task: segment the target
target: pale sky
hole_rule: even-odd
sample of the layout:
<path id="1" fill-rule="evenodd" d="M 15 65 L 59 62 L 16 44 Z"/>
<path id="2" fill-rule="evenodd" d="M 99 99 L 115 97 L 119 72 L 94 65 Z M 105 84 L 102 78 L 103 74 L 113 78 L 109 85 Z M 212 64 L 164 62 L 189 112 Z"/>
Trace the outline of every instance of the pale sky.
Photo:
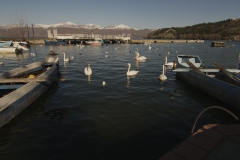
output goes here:
<path id="1" fill-rule="evenodd" d="M 71 22 L 79 25 L 92 23 L 104 27 L 111 25 L 116 25 L 123 24 L 133 28 L 142 29 L 147 28 L 151 29 L 171 27 L 183 27 L 206 22 L 215 22 L 228 19 L 233 17 L 240 18 L 240 0 L 161 0 L 5 0 L 1 2 L 0 9 L 0 13 L 1 17 L 0 21 L 0 25 L 5 25 L 12 24 L 17 15 L 24 15 L 27 23 L 30 25 L 31 23 L 36 24 L 51 24 Z"/>

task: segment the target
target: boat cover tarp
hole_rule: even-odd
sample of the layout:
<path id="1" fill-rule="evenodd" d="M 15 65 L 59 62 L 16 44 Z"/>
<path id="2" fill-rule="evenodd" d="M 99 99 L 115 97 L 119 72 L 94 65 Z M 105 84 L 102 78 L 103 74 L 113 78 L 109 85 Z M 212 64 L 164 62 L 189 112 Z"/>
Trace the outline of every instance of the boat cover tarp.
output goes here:
<path id="1" fill-rule="evenodd" d="M 10 41 L 6 42 L 0 43 L 0 48 L 4 48 L 9 47 L 12 43 L 12 41 Z"/>

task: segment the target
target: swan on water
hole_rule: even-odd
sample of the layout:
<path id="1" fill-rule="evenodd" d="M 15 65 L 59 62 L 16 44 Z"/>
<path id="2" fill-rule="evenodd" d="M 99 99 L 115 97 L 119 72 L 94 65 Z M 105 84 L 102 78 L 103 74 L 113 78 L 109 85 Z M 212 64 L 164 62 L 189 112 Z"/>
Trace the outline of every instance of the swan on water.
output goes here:
<path id="1" fill-rule="evenodd" d="M 36 56 L 36 54 L 35 53 L 31 53 L 30 52 L 31 56 Z"/>
<path id="2" fill-rule="evenodd" d="M 72 61 L 74 59 L 74 55 L 73 57 L 72 55 L 69 61 Z"/>
<path id="3" fill-rule="evenodd" d="M 167 62 L 167 55 L 165 58 L 165 64 L 164 64 L 167 69 L 172 69 L 174 65 L 177 65 L 173 63 L 175 62 Z"/>
<path id="4" fill-rule="evenodd" d="M 64 62 L 66 62 L 70 61 L 70 59 L 65 57 L 65 52 L 63 52 L 64 56 Z"/>
<path id="5" fill-rule="evenodd" d="M 90 67 L 90 64 L 88 64 L 88 65 L 84 70 L 85 75 L 91 75 L 92 73 L 92 71 Z"/>
<path id="6" fill-rule="evenodd" d="M 144 56 L 139 56 L 141 55 L 137 52 L 135 52 L 136 54 L 135 59 L 138 60 L 145 60 L 148 59 Z"/>
<path id="7" fill-rule="evenodd" d="M 131 65 L 129 62 L 127 65 L 128 66 L 128 70 L 126 74 L 129 76 L 133 76 L 138 74 L 139 71 L 133 70 L 130 71 Z"/>
<path id="8" fill-rule="evenodd" d="M 105 86 L 106 84 L 105 80 L 104 82 L 103 80 L 102 85 Z"/>
<path id="9" fill-rule="evenodd" d="M 149 49 L 151 49 L 151 46 L 149 44 Z"/>
<path id="10" fill-rule="evenodd" d="M 163 64 L 163 68 L 162 73 L 159 77 L 159 78 L 161 81 L 165 81 L 167 78 L 165 74 L 165 66 Z"/>

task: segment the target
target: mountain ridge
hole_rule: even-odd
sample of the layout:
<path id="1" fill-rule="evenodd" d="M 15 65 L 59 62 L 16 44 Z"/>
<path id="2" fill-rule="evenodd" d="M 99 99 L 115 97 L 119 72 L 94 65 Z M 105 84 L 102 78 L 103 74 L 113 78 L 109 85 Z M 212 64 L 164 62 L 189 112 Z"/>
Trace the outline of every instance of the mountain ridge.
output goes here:
<path id="1" fill-rule="evenodd" d="M 144 38 L 149 39 L 192 39 L 213 40 L 230 40 L 228 39 L 235 40 L 240 40 L 240 19 L 238 18 L 233 18 L 229 19 L 216 22 L 201 23 L 190 26 L 182 27 L 160 28 L 162 29 L 155 30 L 144 37 Z"/>
<path id="2" fill-rule="evenodd" d="M 144 36 L 153 31 L 154 30 L 146 29 L 138 29 L 132 28 L 123 24 L 115 25 L 111 25 L 104 27 L 94 24 L 91 23 L 82 25 L 76 25 L 75 23 L 69 22 L 65 22 L 67 23 L 60 23 L 47 25 L 45 24 L 37 24 L 33 25 L 33 29 L 32 27 L 26 27 L 24 35 L 24 37 L 47 37 L 47 30 L 51 30 L 56 29 L 58 34 L 90 34 L 95 33 L 93 34 L 108 35 L 118 35 L 122 34 L 127 35 L 125 34 L 131 35 L 131 38 L 138 39 L 142 39 L 143 37 Z M 0 37 L 15 37 L 19 36 L 16 29 L 16 26 L 12 25 L 2 25 L 4 26 L 0 26 Z"/>
<path id="3" fill-rule="evenodd" d="M 80 25 L 73 23 L 69 21 L 65 23 L 48 24 L 35 24 L 34 27 L 38 28 L 42 28 L 46 29 L 51 28 L 61 28 L 66 27 L 71 28 L 75 28 L 82 29 L 80 28 L 91 29 L 119 29 L 132 30 L 130 29 L 136 30 L 140 30 L 138 29 L 129 27 L 129 26 L 123 24 L 115 25 L 110 25 L 105 27 L 98 25 L 90 23 L 88 24 L 80 24 Z M 12 26 L 13 25 L 4 25 L 0 26 L 1 29 L 6 29 Z"/>

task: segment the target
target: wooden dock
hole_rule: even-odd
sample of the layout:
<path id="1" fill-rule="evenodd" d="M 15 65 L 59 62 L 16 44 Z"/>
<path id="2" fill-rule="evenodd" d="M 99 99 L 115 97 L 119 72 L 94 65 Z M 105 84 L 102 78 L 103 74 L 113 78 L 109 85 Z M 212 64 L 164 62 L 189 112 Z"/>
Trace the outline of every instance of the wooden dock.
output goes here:
<path id="1" fill-rule="evenodd" d="M 240 125 L 238 124 L 227 125 L 219 124 L 209 124 L 204 126 L 185 140 L 170 151 L 161 157 L 159 160 L 190 160 L 211 159 L 228 159 L 235 160 L 240 159 Z"/>
<path id="2" fill-rule="evenodd" d="M 209 124 L 204 126 L 170 151 L 160 158 L 159 160 L 183 160 L 187 159 L 189 160 L 212 159 L 240 159 L 240 125 L 238 124 L 227 125 L 221 124 Z"/>
<path id="3" fill-rule="evenodd" d="M 136 44 L 144 44 L 159 43 L 202 43 L 205 41 L 203 40 L 171 40 L 155 39 L 142 39 L 140 40 L 129 40 L 129 43 Z"/>

